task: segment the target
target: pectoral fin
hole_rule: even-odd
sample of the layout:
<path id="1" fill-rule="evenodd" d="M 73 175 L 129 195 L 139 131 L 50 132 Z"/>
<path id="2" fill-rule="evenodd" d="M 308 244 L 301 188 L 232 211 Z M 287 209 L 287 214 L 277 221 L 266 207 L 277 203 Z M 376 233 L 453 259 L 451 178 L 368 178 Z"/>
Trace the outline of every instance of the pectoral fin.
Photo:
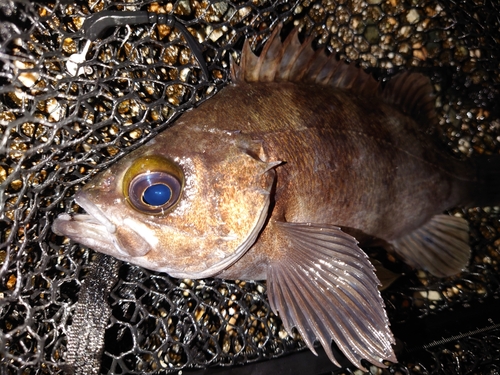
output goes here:
<path id="1" fill-rule="evenodd" d="M 271 307 L 281 318 L 288 333 L 295 326 L 309 348 L 315 353 L 313 344 L 315 340 L 319 340 L 332 362 L 338 365 L 331 348 L 331 340 L 335 341 L 339 348 L 353 364 L 366 371 L 361 364 L 361 359 L 365 359 L 378 366 L 383 367 L 382 360 L 397 361 L 392 348 L 394 339 L 389 327 L 383 301 L 377 288 L 379 282 L 366 254 L 358 247 L 355 238 L 343 232 L 336 226 L 277 222 L 276 226 L 283 241 L 282 256 L 271 263 L 268 273 L 268 291 Z"/>
<path id="2" fill-rule="evenodd" d="M 446 215 L 436 215 L 429 222 L 406 236 L 391 242 L 396 253 L 401 256 L 406 263 L 413 267 L 426 270 L 438 277 L 445 277 L 454 275 L 464 270 L 467 265 L 470 258 L 470 248 L 468 243 L 469 237 L 469 229 L 467 221 L 462 218 Z"/>

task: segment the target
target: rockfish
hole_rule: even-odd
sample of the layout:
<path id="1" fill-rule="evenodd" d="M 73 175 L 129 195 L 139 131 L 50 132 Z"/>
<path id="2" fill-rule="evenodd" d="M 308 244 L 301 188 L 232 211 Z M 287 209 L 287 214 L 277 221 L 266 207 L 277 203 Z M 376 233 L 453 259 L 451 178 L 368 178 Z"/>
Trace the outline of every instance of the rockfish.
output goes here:
<path id="1" fill-rule="evenodd" d="M 366 72 L 311 47 L 311 37 L 301 44 L 296 28 L 282 43 L 277 26 L 258 58 L 245 41 L 239 66 L 231 62 L 232 83 L 211 99 L 183 115 L 174 125 L 97 176 L 75 195 L 75 201 L 89 214 L 75 215 L 61 214 L 53 223 L 53 231 L 95 250 L 143 267 L 182 278 L 266 279 L 271 307 L 281 318 L 288 332 L 296 328 L 312 352 L 318 339 L 332 361 L 338 363 L 331 348 L 332 339 L 352 363 L 364 370 L 362 359 L 384 368 L 383 360 L 397 361 L 392 346 L 394 342 L 373 266 L 360 247 L 380 242 L 412 266 L 425 269 L 437 276 L 454 275 L 466 267 L 470 254 L 467 222 L 462 218 L 441 214 L 446 210 L 459 205 L 486 205 L 500 202 L 500 163 L 497 158 L 461 161 L 441 151 L 443 147 L 426 132 L 436 120 L 433 91 L 429 79 L 418 73 L 400 73 L 383 86 Z"/>

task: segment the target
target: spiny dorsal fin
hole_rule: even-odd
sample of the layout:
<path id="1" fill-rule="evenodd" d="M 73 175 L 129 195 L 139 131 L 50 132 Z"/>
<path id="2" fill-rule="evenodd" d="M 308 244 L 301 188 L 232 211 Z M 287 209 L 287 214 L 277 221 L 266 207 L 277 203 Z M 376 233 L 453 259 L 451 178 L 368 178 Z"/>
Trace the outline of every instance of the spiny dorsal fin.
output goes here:
<path id="1" fill-rule="evenodd" d="M 429 79 L 422 74 L 405 72 L 399 74 L 389 81 L 385 88 L 381 89 L 379 82 L 361 68 L 336 59 L 335 55 L 326 56 L 324 48 L 314 51 L 312 47 L 313 38 L 309 37 L 301 44 L 298 38 L 299 28 L 295 28 L 282 43 L 279 35 L 283 24 L 279 24 L 272 32 L 261 53 L 258 57 L 251 51 L 249 40 L 245 41 L 241 56 L 240 66 L 231 61 L 231 74 L 233 83 L 244 82 L 274 82 L 285 81 L 324 85 L 348 90 L 354 94 L 372 99 L 376 98 L 397 106 L 403 112 L 421 122 L 435 123 L 436 117 L 433 89 Z"/>
<path id="2" fill-rule="evenodd" d="M 314 51 L 312 47 L 312 37 L 307 38 L 302 44 L 298 39 L 299 29 L 295 28 L 282 43 L 279 35 L 283 25 L 279 24 L 274 30 L 265 45 L 259 57 L 252 53 L 248 39 L 245 41 L 241 56 L 241 61 L 239 66 L 233 63 L 231 65 L 232 82 L 264 82 L 283 81 L 311 83 L 321 85 L 327 85 L 350 90 L 361 95 L 379 95 L 379 82 L 361 69 L 336 59 L 334 55 L 326 56 L 324 49 Z"/>

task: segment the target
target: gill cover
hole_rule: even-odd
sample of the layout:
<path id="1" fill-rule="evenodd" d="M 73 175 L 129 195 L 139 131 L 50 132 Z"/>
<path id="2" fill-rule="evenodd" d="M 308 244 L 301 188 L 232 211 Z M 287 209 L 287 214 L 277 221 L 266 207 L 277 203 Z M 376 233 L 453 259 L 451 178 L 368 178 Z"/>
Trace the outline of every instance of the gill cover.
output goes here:
<path id="1" fill-rule="evenodd" d="M 261 143 L 240 132 L 226 132 L 206 127 L 197 128 L 193 126 L 178 139 L 183 140 L 190 138 L 193 147 L 186 149 L 184 142 L 174 145 L 170 137 L 169 152 L 176 152 L 182 148 L 183 158 L 175 159 L 184 172 L 185 181 L 179 202 L 167 215 L 157 215 L 151 219 L 160 224 L 162 233 L 158 242 L 160 247 L 146 256 L 151 264 L 154 260 L 157 264 L 156 269 L 164 271 L 175 277 L 201 278 L 215 276 L 237 261 L 254 243 L 268 217 L 271 191 L 274 184 L 276 162 L 268 160 Z M 190 118 L 197 113 L 193 111 L 185 115 L 177 128 L 181 133 L 182 125 L 196 123 Z"/>

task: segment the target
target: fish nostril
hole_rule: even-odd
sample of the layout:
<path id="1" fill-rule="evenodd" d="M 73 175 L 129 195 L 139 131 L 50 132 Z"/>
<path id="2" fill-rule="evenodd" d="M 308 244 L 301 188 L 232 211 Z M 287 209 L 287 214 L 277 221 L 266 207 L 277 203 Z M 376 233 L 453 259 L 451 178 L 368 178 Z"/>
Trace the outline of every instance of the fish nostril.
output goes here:
<path id="1" fill-rule="evenodd" d="M 101 191 L 107 192 L 112 190 L 114 188 L 115 184 L 115 176 L 110 176 L 102 180 L 98 187 Z"/>

